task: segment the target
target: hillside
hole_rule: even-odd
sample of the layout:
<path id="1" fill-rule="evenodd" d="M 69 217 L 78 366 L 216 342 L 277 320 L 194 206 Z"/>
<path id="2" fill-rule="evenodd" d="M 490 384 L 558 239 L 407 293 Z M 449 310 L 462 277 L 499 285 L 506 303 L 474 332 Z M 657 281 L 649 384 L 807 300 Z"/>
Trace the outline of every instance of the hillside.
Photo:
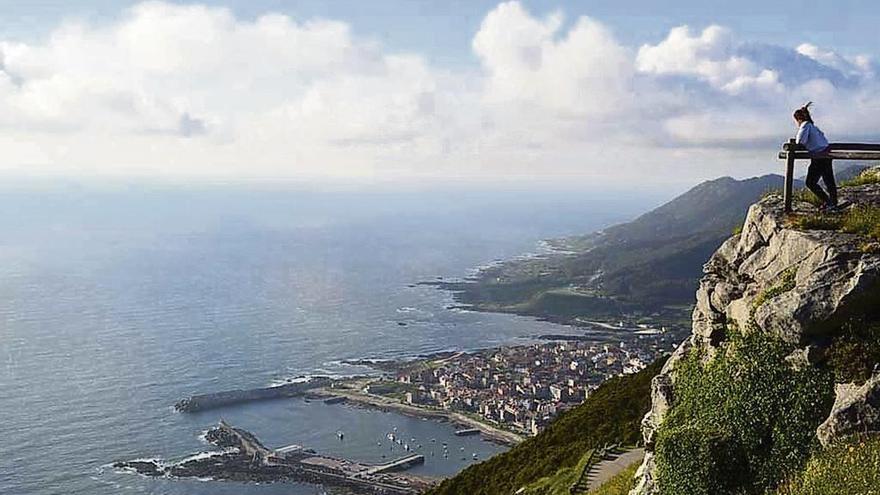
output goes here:
<path id="1" fill-rule="evenodd" d="M 712 255 L 699 282 L 691 334 L 662 366 L 658 362 L 640 374 L 608 380 L 582 405 L 559 418 L 541 434 L 506 453 L 469 468 L 434 490 L 431 494 L 510 494 L 528 486 L 528 494 L 567 495 L 567 482 L 589 451 L 607 443 L 643 445 L 646 452 L 633 480 L 628 469 L 594 493 L 608 495 L 873 495 L 880 493 L 880 167 L 843 186 L 840 196 L 854 205 L 841 213 L 819 215 L 811 204 L 797 201 L 793 215 L 784 215 L 780 196 L 771 194 L 750 207 L 741 231 L 728 238 Z M 647 410 L 641 421 L 641 440 L 632 435 L 635 419 Z M 642 396 L 650 390 L 650 401 Z"/>
<path id="2" fill-rule="evenodd" d="M 751 207 L 741 233 L 728 239 L 706 264 L 697 294 L 691 336 L 682 343 L 652 383 L 652 409 L 643 422 L 643 439 L 647 450 L 633 495 L 761 494 L 777 490 L 781 493 L 833 493 L 874 494 L 880 484 L 876 436 L 880 431 L 880 374 L 875 374 L 880 362 L 880 168 L 841 190 L 841 198 L 855 205 L 842 213 L 818 215 L 811 204 L 798 202 L 793 215 L 783 215 L 780 196 L 772 195 Z M 845 474 L 829 458 L 863 465 Z M 818 492 L 804 487 L 826 486 Z"/>
<path id="3" fill-rule="evenodd" d="M 578 318 L 599 319 L 615 318 L 626 315 L 653 314 L 653 321 L 687 321 L 703 264 L 743 221 L 749 206 L 771 191 L 781 189 L 784 179 L 776 174 L 741 180 L 726 177 L 704 182 L 665 204 L 629 222 L 587 235 L 549 241 L 558 253 L 540 257 L 510 260 L 483 270 L 476 276 L 462 282 L 443 282 L 436 284 L 454 292 L 457 301 L 478 310 L 522 314 L 565 323 L 578 323 Z M 844 181 L 858 174 L 864 166 L 839 167 L 836 173 L 838 180 Z"/>
<path id="4" fill-rule="evenodd" d="M 559 253 L 543 257 L 508 261 L 486 269 L 467 282 L 442 284 L 444 288 L 456 291 L 456 300 L 482 310 L 525 314 L 568 323 L 579 317 L 599 318 L 639 312 L 671 312 L 680 317 L 685 315 L 697 285 L 702 264 L 742 221 L 749 205 L 771 190 L 781 187 L 783 179 L 775 174 L 740 181 L 727 177 L 702 183 L 680 196 L 632 221 L 588 235 L 551 241 Z"/>
<path id="5" fill-rule="evenodd" d="M 583 404 L 559 416 L 549 427 L 536 437 L 529 439 L 510 450 L 481 463 L 471 466 L 431 491 L 428 495 L 507 495 L 528 484 L 553 474 L 560 469 L 574 466 L 587 451 L 615 441 L 634 443 L 638 441 L 640 420 L 649 407 L 651 378 L 659 372 L 662 365 L 662 359 L 637 374 L 611 379 L 595 390 Z"/>

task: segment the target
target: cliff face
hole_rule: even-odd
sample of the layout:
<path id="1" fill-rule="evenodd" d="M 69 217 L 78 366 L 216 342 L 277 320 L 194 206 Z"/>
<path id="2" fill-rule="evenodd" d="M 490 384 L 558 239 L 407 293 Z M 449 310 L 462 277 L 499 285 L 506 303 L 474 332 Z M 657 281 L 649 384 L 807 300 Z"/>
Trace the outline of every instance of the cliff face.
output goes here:
<path id="1" fill-rule="evenodd" d="M 712 382 L 708 375 L 724 380 L 722 368 L 728 371 L 731 384 L 717 390 L 733 390 L 746 376 L 761 376 L 748 367 L 748 360 L 732 355 L 750 348 L 736 343 L 757 337 L 784 351 L 780 374 L 789 368 L 839 380 L 830 368 L 829 357 L 843 331 L 853 325 L 865 325 L 880 320 L 880 250 L 870 236 L 847 232 L 837 224 L 823 226 L 812 205 L 798 203 L 793 218 L 783 215 L 781 197 L 769 196 L 750 208 L 741 232 L 723 243 L 706 265 L 697 293 L 690 337 L 684 341 L 652 382 L 652 406 L 641 425 L 647 452 L 631 495 L 686 493 L 689 489 L 665 489 L 663 472 L 675 472 L 677 456 L 663 457 L 663 439 L 673 437 L 664 433 L 670 415 L 676 416 L 676 434 L 691 421 L 714 425 L 721 440 L 704 450 L 712 457 L 712 449 L 724 445 L 720 451 L 743 453 L 748 476 L 758 477 L 756 463 L 749 455 L 753 448 L 737 426 L 727 427 L 721 419 L 730 417 L 693 409 L 695 401 L 682 406 L 683 397 L 698 397 L 700 384 Z M 801 424 L 811 428 L 805 437 L 829 445 L 850 434 L 880 431 L 880 374 L 863 383 L 838 383 L 825 402 L 821 392 L 803 416 L 818 414 L 827 419 L 816 430 L 816 422 L 807 418 Z M 842 189 L 841 198 L 860 208 L 880 207 L 880 184 L 868 184 Z M 782 427 L 776 424 L 754 425 L 758 420 L 749 417 L 748 430 L 773 432 L 754 436 L 768 452 L 775 449 L 783 436 L 774 436 Z M 786 451 L 791 466 L 801 462 L 795 454 L 817 448 L 807 445 Z M 700 369 L 700 377 L 681 384 L 681 369 Z M 756 408 L 755 416 L 767 422 L 784 420 Z M 776 377 L 768 371 L 765 388 L 777 386 Z M 787 401 L 797 401 L 798 397 L 781 397 L 783 410 Z M 792 395 L 789 388 L 777 395 Z M 811 217 L 813 223 L 796 220 Z M 803 227 L 822 227 L 829 230 L 808 229 Z M 829 407 L 832 394 L 835 402 Z"/>

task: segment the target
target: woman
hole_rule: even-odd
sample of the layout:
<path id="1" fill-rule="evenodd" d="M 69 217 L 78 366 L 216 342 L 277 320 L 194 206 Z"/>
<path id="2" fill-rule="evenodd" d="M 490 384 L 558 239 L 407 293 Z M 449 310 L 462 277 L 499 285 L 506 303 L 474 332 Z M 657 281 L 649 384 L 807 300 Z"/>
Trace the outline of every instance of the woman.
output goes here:
<path id="1" fill-rule="evenodd" d="M 832 210 L 837 208 L 837 187 L 832 167 L 832 159 L 828 157 L 829 143 L 824 134 L 814 123 L 809 111 L 812 101 L 808 103 L 794 112 L 793 117 L 799 127 L 796 138 L 797 144 L 804 146 L 810 154 L 811 159 L 806 178 L 806 186 L 821 200 L 820 210 Z M 827 193 L 819 184 L 820 178 L 824 183 Z"/>

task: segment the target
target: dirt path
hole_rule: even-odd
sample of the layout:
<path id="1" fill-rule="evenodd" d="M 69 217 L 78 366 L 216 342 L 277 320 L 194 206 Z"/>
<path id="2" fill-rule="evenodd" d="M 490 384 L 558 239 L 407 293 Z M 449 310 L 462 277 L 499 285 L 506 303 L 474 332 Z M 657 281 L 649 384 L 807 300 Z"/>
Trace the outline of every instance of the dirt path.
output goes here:
<path id="1" fill-rule="evenodd" d="M 629 450 L 610 459 L 604 460 L 593 466 L 588 475 L 589 482 L 588 487 L 588 491 L 594 490 L 606 482 L 620 472 L 634 463 L 640 461 L 644 455 L 644 449 L 640 448 Z"/>

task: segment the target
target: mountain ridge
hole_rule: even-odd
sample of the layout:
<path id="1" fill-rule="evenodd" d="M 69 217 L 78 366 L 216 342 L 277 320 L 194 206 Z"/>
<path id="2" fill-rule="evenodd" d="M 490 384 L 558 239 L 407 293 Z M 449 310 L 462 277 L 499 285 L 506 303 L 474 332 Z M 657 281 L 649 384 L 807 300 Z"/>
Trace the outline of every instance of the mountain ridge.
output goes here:
<path id="1" fill-rule="evenodd" d="M 703 182 L 683 194 L 629 222 L 612 226 L 590 234 L 547 241 L 557 251 L 545 256 L 506 261 L 482 270 L 475 276 L 463 281 L 435 283 L 440 287 L 452 291 L 457 302 L 475 310 L 516 313 L 569 324 L 578 324 L 584 318 L 614 319 L 629 315 L 652 315 L 663 321 L 685 321 L 696 288 L 702 264 L 742 220 L 749 205 L 766 193 L 782 186 L 783 177 L 773 174 L 763 176 L 742 180 L 725 177 Z M 652 274 L 648 279 L 642 275 L 646 270 Z"/>

